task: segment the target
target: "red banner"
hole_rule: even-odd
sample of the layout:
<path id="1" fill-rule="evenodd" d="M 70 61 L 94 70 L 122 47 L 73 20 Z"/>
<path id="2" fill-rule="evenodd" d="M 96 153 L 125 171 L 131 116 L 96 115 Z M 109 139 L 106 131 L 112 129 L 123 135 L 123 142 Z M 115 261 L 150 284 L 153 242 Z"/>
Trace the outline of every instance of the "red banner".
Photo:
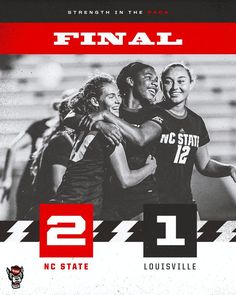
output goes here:
<path id="1" fill-rule="evenodd" d="M 236 54 L 236 23 L 0 23 L 0 35 L 1 41 L 0 50 L 0 54 L 45 54 L 49 53 L 60 54 L 87 54 L 91 53 L 104 54 L 124 54 L 129 53 L 136 54 L 204 54 Z"/>

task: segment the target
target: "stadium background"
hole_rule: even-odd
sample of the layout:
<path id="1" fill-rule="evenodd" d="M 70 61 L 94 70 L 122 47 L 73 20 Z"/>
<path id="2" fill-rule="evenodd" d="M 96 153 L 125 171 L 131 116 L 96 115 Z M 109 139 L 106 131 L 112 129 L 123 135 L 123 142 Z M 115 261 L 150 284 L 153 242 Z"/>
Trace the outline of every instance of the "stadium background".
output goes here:
<path id="1" fill-rule="evenodd" d="M 211 140 L 208 148 L 213 159 L 236 164 L 236 55 L 23 55 L 19 56 L 9 55 L 1 55 L 0 61 L 0 174 L 3 167 L 7 148 L 18 133 L 25 130 L 32 122 L 54 115 L 51 104 L 58 99 L 63 91 L 69 88 L 79 88 L 91 75 L 101 72 L 107 72 L 115 76 L 119 73 L 122 67 L 131 62 L 139 60 L 154 66 L 159 74 L 164 66 L 171 62 L 183 62 L 192 69 L 196 77 L 196 84 L 188 100 L 189 107 L 203 117 L 209 132 Z M 192 181 L 193 193 L 197 203 L 201 219 L 206 220 L 216 219 L 236 220 L 236 186 L 230 178 L 215 179 L 202 176 L 194 170 Z M 15 161 L 14 180 L 9 201 L 0 201 L 0 220 L 15 219 L 16 210 L 15 201 L 16 189 L 30 150 L 30 148 L 17 152 Z M 161 92 L 157 98 L 161 100 Z"/>

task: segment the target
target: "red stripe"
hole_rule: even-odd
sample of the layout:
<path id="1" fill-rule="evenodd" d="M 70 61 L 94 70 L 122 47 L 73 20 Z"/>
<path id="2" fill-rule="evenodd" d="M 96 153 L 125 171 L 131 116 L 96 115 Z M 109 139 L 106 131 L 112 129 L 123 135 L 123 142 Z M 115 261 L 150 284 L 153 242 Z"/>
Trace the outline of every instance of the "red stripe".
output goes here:
<path id="1" fill-rule="evenodd" d="M 124 54 L 128 53 L 139 54 L 154 54 L 152 53 L 169 54 L 202 54 L 200 53 L 217 54 L 236 54 L 236 23 L 0 23 L 0 35 L 1 41 L 0 50 L 0 54 L 31 54 L 35 53 L 39 54 L 54 53 L 66 54 L 70 53 L 77 54 L 91 53 L 108 54 L 112 54 L 119 53 Z M 124 37 L 124 46 L 116 45 L 84 46 L 80 45 L 82 38 L 76 39 L 72 38 L 68 46 L 58 46 L 54 45 L 55 37 L 53 32 L 127 32 L 127 36 Z M 156 32 L 172 32 L 171 42 L 177 39 L 183 39 L 183 46 L 169 46 L 157 45 L 149 46 L 145 45 L 141 46 L 132 46 L 127 43 L 132 40 L 137 32 L 146 32 L 150 39 L 156 43 L 160 37 L 156 36 Z"/>

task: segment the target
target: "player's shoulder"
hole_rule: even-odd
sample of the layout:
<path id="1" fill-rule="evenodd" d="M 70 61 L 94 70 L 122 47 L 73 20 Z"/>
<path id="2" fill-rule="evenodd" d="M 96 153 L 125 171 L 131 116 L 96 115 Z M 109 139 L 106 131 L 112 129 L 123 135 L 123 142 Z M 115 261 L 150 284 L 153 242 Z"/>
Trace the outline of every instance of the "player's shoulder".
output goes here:
<path id="1" fill-rule="evenodd" d="M 198 121 L 203 121 L 202 117 L 192 110 L 187 107 L 188 116 L 191 118 L 192 118 Z"/>
<path id="2" fill-rule="evenodd" d="M 34 122 L 30 125 L 28 129 L 31 129 L 36 128 L 34 129 L 38 128 L 36 129 L 41 128 L 47 128 L 47 122 L 52 119 L 50 116 L 49 118 L 45 118 Z"/>
<path id="3" fill-rule="evenodd" d="M 56 134 L 51 138 L 50 143 L 52 144 L 56 144 L 54 145 L 59 144 L 60 144 L 68 141 L 65 136 L 64 132 L 61 132 Z"/>
<path id="4" fill-rule="evenodd" d="M 54 119 L 53 117 L 48 117 L 43 119 L 42 119 L 35 122 L 35 123 L 40 125 L 40 124 L 44 125 L 43 124 L 47 125 L 45 124 L 50 124 L 48 123 Z"/>
<path id="5" fill-rule="evenodd" d="M 155 118 L 160 118 L 161 121 L 166 118 L 167 115 L 168 117 L 168 114 L 166 110 L 163 106 L 162 104 L 157 104 L 150 107 L 146 110 L 146 113 L 149 118 L 149 119 L 153 120 Z"/>
<path id="6" fill-rule="evenodd" d="M 72 133 L 65 131 L 58 131 L 50 140 L 49 145 L 52 146 L 58 147 L 67 146 L 72 146 L 74 142 L 74 137 Z"/>

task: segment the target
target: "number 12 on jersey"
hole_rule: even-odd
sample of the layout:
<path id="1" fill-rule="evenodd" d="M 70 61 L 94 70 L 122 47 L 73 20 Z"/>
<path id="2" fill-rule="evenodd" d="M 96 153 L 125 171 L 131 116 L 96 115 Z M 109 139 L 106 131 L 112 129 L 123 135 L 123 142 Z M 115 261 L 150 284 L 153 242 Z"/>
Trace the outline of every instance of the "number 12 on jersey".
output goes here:
<path id="1" fill-rule="evenodd" d="M 185 164 L 191 148 L 188 146 L 178 145 L 176 154 L 174 159 L 174 163 Z"/>

